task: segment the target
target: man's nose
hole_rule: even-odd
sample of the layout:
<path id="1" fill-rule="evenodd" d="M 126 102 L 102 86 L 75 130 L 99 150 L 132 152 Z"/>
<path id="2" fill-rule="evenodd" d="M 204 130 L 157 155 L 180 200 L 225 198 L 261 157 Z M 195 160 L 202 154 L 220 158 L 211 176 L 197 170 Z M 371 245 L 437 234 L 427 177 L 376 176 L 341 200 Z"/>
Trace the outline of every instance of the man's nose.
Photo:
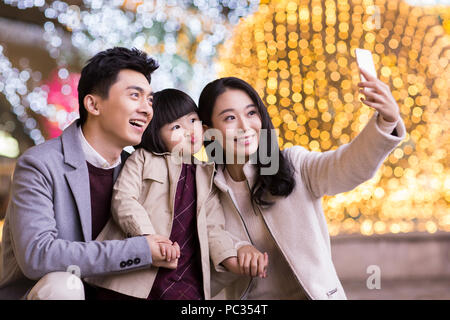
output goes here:
<path id="1" fill-rule="evenodd" d="M 143 103 L 140 107 L 138 111 L 138 112 L 142 114 L 150 120 L 152 119 L 153 115 L 153 110 L 152 106 L 147 103 Z"/>

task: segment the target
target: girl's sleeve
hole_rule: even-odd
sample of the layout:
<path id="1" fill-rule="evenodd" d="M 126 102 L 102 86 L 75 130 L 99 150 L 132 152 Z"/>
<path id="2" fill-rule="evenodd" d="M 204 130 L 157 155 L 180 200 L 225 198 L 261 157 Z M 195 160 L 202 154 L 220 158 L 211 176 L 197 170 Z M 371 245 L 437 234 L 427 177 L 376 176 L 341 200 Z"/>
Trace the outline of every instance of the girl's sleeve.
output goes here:
<path id="1" fill-rule="evenodd" d="M 113 218 L 128 237 L 155 233 L 154 229 L 147 212 L 143 206 L 138 202 L 143 181 L 143 168 L 145 160 L 145 156 L 142 149 L 138 149 L 128 158 L 118 177 L 113 189 L 111 208 Z"/>
<path id="2" fill-rule="evenodd" d="M 323 152 L 311 152 L 300 146 L 296 146 L 283 150 L 283 153 L 301 175 L 302 181 L 313 196 L 319 198 L 326 194 L 331 195 L 351 190 L 368 179 L 372 178 L 390 152 L 405 138 L 406 132 L 402 119 L 399 119 L 392 133 L 387 133 L 385 129 L 380 127 L 381 122 L 377 121 L 378 114 L 376 111 L 374 115 L 358 136 L 349 143 L 341 146 L 335 150 Z"/>

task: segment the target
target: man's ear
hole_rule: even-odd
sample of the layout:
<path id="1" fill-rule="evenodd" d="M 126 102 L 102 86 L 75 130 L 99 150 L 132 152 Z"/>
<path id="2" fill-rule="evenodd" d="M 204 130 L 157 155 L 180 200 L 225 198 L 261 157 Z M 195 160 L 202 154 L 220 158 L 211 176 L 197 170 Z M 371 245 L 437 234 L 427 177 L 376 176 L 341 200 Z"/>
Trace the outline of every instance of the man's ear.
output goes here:
<path id="1" fill-rule="evenodd" d="M 99 98 L 97 95 L 89 94 L 85 96 L 83 101 L 84 103 L 85 109 L 86 109 L 88 113 L 98 116 L 100 114 L 99 105 Z"/>

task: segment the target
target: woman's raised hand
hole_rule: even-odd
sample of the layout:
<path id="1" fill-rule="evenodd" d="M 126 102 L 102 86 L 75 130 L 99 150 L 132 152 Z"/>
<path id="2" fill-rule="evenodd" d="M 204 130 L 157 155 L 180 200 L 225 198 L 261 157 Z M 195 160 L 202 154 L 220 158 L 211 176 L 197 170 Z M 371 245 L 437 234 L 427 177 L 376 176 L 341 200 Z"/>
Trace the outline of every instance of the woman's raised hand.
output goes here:
<path id="1" fill-rule="evenodd" d="M 365 104 L 377 110 L 384 119 L 389 122 L 394 122 L 398 120 L 400 116 L 399 113 L 399 107 L 391 93 L 389 86 L 380 80 L 370 74 L 366 71 L 360 68 L 359 70 L 367 81 L 365 81 L 358 83 L 360 93 L 365 95 L 365 99 L 361 98 L 361 101 Z M 365 89 L 370 88 L 371 90 Z"/>

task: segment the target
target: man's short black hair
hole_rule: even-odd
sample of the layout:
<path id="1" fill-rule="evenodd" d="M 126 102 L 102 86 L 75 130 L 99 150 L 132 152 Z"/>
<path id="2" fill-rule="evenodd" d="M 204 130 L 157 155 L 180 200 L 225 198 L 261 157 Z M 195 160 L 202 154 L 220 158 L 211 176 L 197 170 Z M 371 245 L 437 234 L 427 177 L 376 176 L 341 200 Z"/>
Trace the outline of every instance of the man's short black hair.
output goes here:
<path id="1" fill-rule="evenodd" d="M 159 67 L 158 63 L 152 58 L 148 57 L 146 53 L 135 48 L 129 49 L 122 47 L 115 47 L 98 53 L 90 59 L 86 65 L 82 70 L 78 86 L 78 94 L 80 121 L 81 125 L 85 123 L 87 118 L 87 111 L 84 105 L 84 99 L 87 94 L 96 94 L 103 98 L 107 98 L 110 88 L 115 82 L 120 71 L 124 69 L 130 69 L 141 73 L 145 76 L 149 83 L 151 83 L 151 73 Z"/>

